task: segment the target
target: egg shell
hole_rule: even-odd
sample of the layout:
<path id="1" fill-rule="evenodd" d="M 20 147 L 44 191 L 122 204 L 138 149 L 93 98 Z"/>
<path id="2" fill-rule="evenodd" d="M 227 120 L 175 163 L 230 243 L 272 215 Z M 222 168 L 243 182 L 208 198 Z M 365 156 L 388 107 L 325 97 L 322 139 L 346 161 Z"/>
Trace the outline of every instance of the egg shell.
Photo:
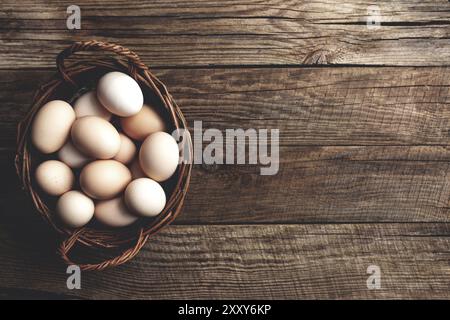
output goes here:
<path id="1" fill-rule="evenodd" d="M 170 134 L 163 132 L 158 132 L 152 134 L 144 140 L 139 153 L 140 164 L 143 171 L 147 176 L 158 182 L 164 181 L 171 177 L 177 168 L 179 160 L 179 149 L 176 141 Z"/>
<path id="2" fill-rule="evenodd" d="M 54 100 L 45 104 L 37 113 L 33 121 L 31 132 L 31 138 L 34 146 L 42 153 L 47 154 L 55 152 L 63 146 L 69 136 L 71 127 L 76 118 L 74 110 L 67 102 L 60 100 Z"/>
<path id="3" fill-rule="evenodd" d="M 73 143 L 80 151 L 90 157 L 98 159 L 109 159 L 114 157 L 119 152 L 121 140 L 118 132 L 114 126 L 109 122 L 101 118 L 93 116 L 86 116 L 76 120 L 72 126 L 71 135 Z"/>
<path id="4" fill-rule="evenodd" d="M 95 210 L 94 202 L 80 191 L 73 190 L 65 193 L 57 200 L 56 210 L 59 216 L 63 223 L 70 227 L 75 228 L 81 227 L 87 224 L 92 218 L 94 214 L 94 208 Z"/>
<path id="5" fill-rule="evenodd" d="M 127 117 L 138 113 L 141 109 L 143 105 L 143 94 L 137 82 L 127 74 L 115 71 L 106 74 L 100 78 L 97 87 L 97 97 L 100 102 L 106 109 L 112 113 L 122 117 Z"/>
<path id="6" fill-rule="evenodd" d="M 102 104 L 98 101 L 97 96 L 95 91 L 91 91 L 82 95 L 75 101 L 74 106 L 74 110 L 77 118 L 88 116 L 96 116 L 104 119 L 108 121 L 111 119 L 112 115 Z"/>
<path id="7" fill-rule="evenodd" d="M 36 182 L 46 193 L 50 195 L 57 196 L 62 194 L 68 191 L 72 188 L 74 181 L 74 175 L 71 169 L 64 163 L 60 161 L 56 160 L 47 160 L 39 165 L 36 169 L 35 174 Z"/>
<path id="8" fill-rule="evenodd" d="M 80 168 L 86 164 L 88 161 L 89 163 L 90 158 L 81 153 L 73 144 L 70 140 L 66 142 L 66 143 L 58 152 L 58 158 L 70 167 L 73 168 Z"/>
<path id="9" fill-rule="evenodd" d="M 113 199 L 108 200 L 98 201 L 95 206 L 95 211 L 94 215 L 97 220 L 106 225 L 112 227 L 123 227 L 131 224 L 135 222 L 138 218 L 136 215 L 132 214 L 126 206 L 122 196 L 120 196 Z"/>
<path id="10" fill-rule="evenodd" d="M 96 160 L 86 165 L 82 170 L 80 176 L 80 185 L 83 191 L 89 196 L 95 199 L 104 200 L 113 198 L 123 191 L 131 180 L 131 174 L 128 168 L 120 162 L 113 160 Z"/>
<path id="11" fill-rule="evenodd" d="M 133 141 L 125 135 L 123 133 L 119 133 L 121 142 L 119 152 L 117 153 L 113 159 L 120 162 L 124 164 L 127 164 L 132 161 L 136 153 L 136 147 Z"/>
<path id="12" fill-rule="evenodd" d="M 144 104 L 141 110 L 136 114 L 130 117 L 120 118 L 121 127 L 126 134 L 130 137 L 137 140 L 141 141 L 151 134 L 160 131 L 165 131 L 166 127 L 164 122 L 161 116 L 156 112 L 154 108 L 146 104 Z"/>
<path id="13" fill-rule="evenodd" d="M 158 215 L 164 209 L 166 202 L 166 197 L 163 188 L 154 180 L 147 178 L 138 178 L 140 179 L 133 180 L 127 187 L 124 194 L 125 202 L 127 206 L 132 212 L 145 217 L 153 217 Z"/>
<path id="14" fill-rule="evenodd" d="M 139 162 L 139 157 L 136 157 L 131 163 L 129 167 L 132 177 L 133 181 L 135 179 L 146 177 L 148 176 L 143 172 Z"/>

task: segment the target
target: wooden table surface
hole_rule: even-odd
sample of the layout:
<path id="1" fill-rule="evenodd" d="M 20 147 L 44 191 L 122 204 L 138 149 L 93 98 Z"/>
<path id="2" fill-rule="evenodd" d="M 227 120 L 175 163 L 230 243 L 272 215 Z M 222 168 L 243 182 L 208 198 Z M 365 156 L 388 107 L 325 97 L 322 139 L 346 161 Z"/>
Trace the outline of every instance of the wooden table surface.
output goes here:
<path id="1" fill-rule="evenodd" d="M 97 1 L 0 0 L 0 177 L 0 298 L 131 298 L 148 299 L 171 298 L 264 298 L 273 299 L 322 298 L 450 298 L 450 2 L 443 0 L 392 0 L 230 1 L 215 0 Z M 13 167 L 17 123 L 27 111 L 35 90 L 55 73 L 55 55 L 73 41 L 92 39 L 119 43 L 135 51 L 167 85 L 192 127 L 193 120 L 203 120 L 203 128 L 280 128 L 280 170 L 276 176 L 261 176 L 256 165 L 194 166 L 191 186 L 183 213 L 173 224 L 151 239 L 136 258 L 125 265 L 99 273 L 82 273 L 82 290 L 68 290 L 66 268 L 55 256 L 55 235 L 40 219 L 27 196 L 22 192 Z M 81 30 L 66 29 L 66 7 L 76 3 L 81 9 Z M 369 290 L 366 283 L 369 265 L 378 265 L 381 271 L 381 289 Z M 368 7 L 372 3 L 380 8 L 381 27 L 367 27 Z"/>

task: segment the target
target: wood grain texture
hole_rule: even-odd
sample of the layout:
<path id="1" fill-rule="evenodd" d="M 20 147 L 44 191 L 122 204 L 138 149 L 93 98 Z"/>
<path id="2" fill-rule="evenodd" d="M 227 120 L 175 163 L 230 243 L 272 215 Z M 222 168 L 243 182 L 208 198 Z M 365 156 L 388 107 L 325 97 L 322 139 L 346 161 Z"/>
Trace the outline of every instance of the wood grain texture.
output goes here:
<path id="1" fill-rule="evenodd" d="M 221 165 L 212 167 L 195 165 L 190 188 L 183 213 L 178 217 L 175 223 L 180 224 L 254 223 L 387 222 L 450 222 L 449 198 L 450 194 L 450 149 L 441 147 L 297 147 L 281 149 L 282 157 L 278 174 L 274 176 L 261 176 L 258 166 L 240 165 Z M 37 215 L 28 198 L 20 189 L 17 178 L 14 173 L 12 156 L 1 156 L 0 160 L 5 188 L 0 194 L 0 206 L 3 212 L 13 220 L 16 211 L 27 211 L 31 214 Z"/>
<path id="2" fill-rule="evenodd" d="M 215 170 L 195 169 L 185 211 L 178 221 L 182 223 L 207 223 L 266 222 L 288 223 L 311 222 L 369 222 L 392 221 L 398 222 L 425 221 L 450 221 L 449 198 L 450 194 L 449 161 L 422 161 L 408 154 L 417 152 L 423 156 L 428 152 L 438 152 L 425 148 L 382 148 L 344 147 L 338 148 L 324 147 L 282 149 L 281 154 L 282 158 L 278 174 L 274 176 L 261 176 L 258 168 L 245 166 L 220 166 Z M 404 152 L 407 160 L 391 160 Z M 448 154 L 448 149 L 440 149 L 445 158 Z"/>
<path id="3" fill-rule="evenodd" d="M 366 65 L 448 65 L 450 58 L 449 26 L 450 2 L 429 0 L 375 1 L 381 11 L 381 29 L 371 29 L 367 27 L 368 7 L 373 1 L 350 0 L 344 3 L 335 0 L 317 1 L 292 1 L 272 0 L 263 2 L 254 0 L 244 2 L 202 1 L 189 2 L 171 1 L 102 1 L 96 2 L 81 0 L 77 2 L 82 11 L 82 30 L 70 30 L 66 28 L 66 8 L 74 3 L 67 1 L 21 1 L 3 0 L 0 14 L 1 68 L 28 68 L 53 66 L 54 55 L 72 41 L 93 39 L 118 42 L 138 52 L 145 62 L 152 66 L 204 66 L 245 65 L 357 64 Z"/>
<path id="4" fill-rule="evenodd" d="M 230 128 L 264 128 L 280 130 L 280 146 L 327 145 L 450 145 L 450 87 L 449 68 L 285 68 L 190 69 L 155 70 L 156 74 L 166 83 L 170 91 L 183 110 L 191 129 L 194 121 L 202 121 L 204 129 L 211 128 L 225 129 Z M 0 84 L 2 88 L 0 95 L 0 139 L 5 147 L 15 146 L 15 125 L 28 109 L 37 86 L 44 83 L 55 72 L 47 70 L 13 71 L 0 70 Z"/>
<path id="5" fill-rule="evenodd" d="M 12 234 L 3 223 L 0 243 L 1 293 L 9 295 L 38 295 L 42 297 L 108 299 L 112 298 L 181 299 L 290 299 L 307 298 L 312 299 L 379 298 L 450 298 L 450 270 L 448 264 L 450 257 L 450 226 L 446 224 L 402 224 L 345 225 L 189 226 L 171 226 L 152 239 L 134 260 L 124 266 L 98 273 L 82 273 L 82 290 L 67 290 L 65 268 L 52 260 L 49 245 L 44 246 L 41 237 L 34 242 L 14 241 L 21 234 Z M 381 270 L 381 290 L 367 290 L 366 282 L 369 275 L 365 272 L 369 265 L 378 265 Z M 40 244 L 42 249 L 36 252 L 35 244 Z"/>

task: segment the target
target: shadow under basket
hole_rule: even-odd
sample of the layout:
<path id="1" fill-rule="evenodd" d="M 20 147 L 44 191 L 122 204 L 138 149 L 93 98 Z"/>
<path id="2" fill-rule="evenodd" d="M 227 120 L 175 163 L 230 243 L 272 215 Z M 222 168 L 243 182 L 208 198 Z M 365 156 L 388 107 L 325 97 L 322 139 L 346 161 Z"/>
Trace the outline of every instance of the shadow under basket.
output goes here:
<path id="1" fill-rule="evenodd" d="M 57 231 L 64 237 L 58 251 L 65 263 L 78 265 L 83 270 L 100 270 L 125 263 L 136 255 L 150 237 L 174 220 L 181 211 L 189 185 L 192 166 L 192 143 L 183 114 L 169 93 L 165 85 L 150 72 L 148 68 L 135 53 L 119 45 L 96 41 L 74 43 L 59 54 L 56 60 L 59 73 L 37 91 L 33 100 L 31 108 L 18 127 L 17 148 L 15 161 L 16 169 L 24 188 L 31 196 L 33 202 L 39 213 Z M 68 229 L 59 221 L 54 211 L 56 199 L 41 192 L 34 182 L 34 169 L 43 160 L 55 158 L 55 155 L 41 155 L 32 145 L 30 137 L 31 125 L 35 115 L 43 105 L 49 101 L 57 99 L 73 102 L 83 92 L 94 87 L 100 77 L 109 71 L 119 71 L 129 75 L 138 82 L 143 92 L 145 101 L 150 101 L 164 117 L 169 133 L 177 130 L 183 140 L 185 162 L 180 164 L 174 175 L 163 184 L 167 197 L 167 202 L 163 211 L 156 218 L 141 218 L 131 226 L 120 228 L 107 228 L 93 222 L 79 229 Z M 105 57 L 88 58 L 82 54 L 75 55 L 71 62 L 65 64 L 65 59 L 77 52 L 96 51 Z M 111 57 L 111 53 L 116 54 L 118 57 Z"/>

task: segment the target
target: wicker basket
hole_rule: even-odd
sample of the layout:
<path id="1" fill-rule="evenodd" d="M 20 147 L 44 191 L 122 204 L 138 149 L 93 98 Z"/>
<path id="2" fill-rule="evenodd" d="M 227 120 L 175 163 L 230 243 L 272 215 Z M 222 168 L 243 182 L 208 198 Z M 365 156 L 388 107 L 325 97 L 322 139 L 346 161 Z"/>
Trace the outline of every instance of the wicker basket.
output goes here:
<path id="1" fill-rule="evenodd" d="M 56 200 L 43 194 L 36 186 L 33 180 L 34 168 L 43 160 L 41 155 L 35 150 L 29 139 L 31 124 L 36 113 L 46 102 L 55 99 L 60 99 L 71 102 L 84 91 L 95 85 L 96 81 L 105 73 L 111 71 L 120 71 L 128 74 L 138 82 L 144 94 L 145 99 L 151 99 L 153 104 L 160 107 L 162 113 L 166 116 L 168 128 L 173 130 L 188 129 L 182 113 L 162 82 L 154 76 L 135 53 L 119 45 L 96 41 L 74 43 L 59 54 L 56 60 L 59 73 L 50 81 L 39 89 L 35 95 L 30 111 L 18 125 L 17 150 L 15 163 L 18 174 L 26 191 L 30 194 L 35 206 L 44 219 L 48 221 L 52 227 L 64 236 L 58 251 L 64 261 L 68 264 L 76 264 L 83 270 L 100 270 L 125 263 L 136 255 L 146 242 L 149 237 L 174 220 L 181 210 L 189 184 L 192 166 L 192 161 L 180 164 L 174 176 L 163 185 L 167 195 L 167 203 L 162 213 L 155 218 L 142 218 L 136 223 L 128 227 L 118 228 L 106 228 L 96 224 L 95 222 L 76 230 L 67 229 L 54 215 L 54 209 Z M 77 52 L 82 51 L 100 51 L 106 54 L 100 58 L 77 55 L 70 64 L 64 63 L 66 58 Z M 189 159 L 192 155 L 192 142 L 189 135 L 184 135 L 186 145 Z M 77 259 L 68 253 L 75 248 Z M 117 54 L 116 58 L 110 57 L 112 53 Z"/>

